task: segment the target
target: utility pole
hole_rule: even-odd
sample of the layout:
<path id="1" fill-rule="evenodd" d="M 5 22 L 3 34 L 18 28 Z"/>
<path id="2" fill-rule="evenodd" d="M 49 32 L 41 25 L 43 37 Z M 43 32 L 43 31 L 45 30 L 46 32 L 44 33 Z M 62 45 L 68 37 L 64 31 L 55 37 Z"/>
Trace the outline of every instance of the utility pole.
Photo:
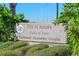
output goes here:
<path id="1" fill-rule="evenodd" d="M 60 4 L 56 3 L 56 19 L 58 19 L 59 13 L 59 5 Z"/>

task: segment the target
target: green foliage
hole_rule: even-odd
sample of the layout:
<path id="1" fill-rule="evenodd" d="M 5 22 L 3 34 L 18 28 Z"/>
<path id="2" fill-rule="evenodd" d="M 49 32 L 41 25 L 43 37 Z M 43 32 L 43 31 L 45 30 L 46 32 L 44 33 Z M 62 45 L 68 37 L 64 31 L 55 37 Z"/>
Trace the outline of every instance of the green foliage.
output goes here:
<path id="1" fill-rule="evenodd" d="M 64 45 L 59 45 L 57 46 L 52 47 L 44 49 L 43 49 L 39 51 L 34 51 L 36 52 L 32 53 L 32 55 L 37 56 L 66 56 L 70 55 L 69 52 L 69 47 Z"/>
<path id="2" fill-rule="evenodd" d="M 0 46 L 2 43 L 3 42 L 0 42 Z"/>
<path id="3" fill-rule="evenodd" d="M 17 53 L 15 54 L 20 56 L 25 55 L 25 53 L 33 46 L 23 46 L 23 47 L 15 49 L 15 50 L 13 51 Z"/>
<path id="4" fill-rule="evenodd" d="M 16 41 L 15 43 L 10 45 L 11 46 L 5 45 L 8 47 L 3 46 L 6 48 L 2 49 L 4 48 L 0 48 L 0 56 L 25 56 L 23 55 L 30 56 L 69 56 L 70 55 L 69 50 L 69 46 L 67 45 L 59 45 L 52 47 L 49 48 L 49 46 L 45 44 L 39 44 L 27 46 L 28 44 L 28 43 L 21 41 Z M 7 42 L 6 44 L 8 44 Z M 5 44 L 5 43 L 4 42 L 4 44 Z M 2 43 L 2 45 L 3 45 L 3 44 Z"/>
<path id="5" fill-rule="evenodd" d="M 8 8 L 4 5 L 1 5 L 0 3 L 0 41 L 10 41 L 16 39 L 14 38 L 15 36 L 15 27 L 16 23 L 22 22 L 24 17 L 24 16 L 25 15 L 21 14 L 16 15 L 18 14 L 13 15 L 10 9 Z"/>
<path id="6" fill-rule="evenodd" d="M 19 51 L 21 50 L 16 50 L 16 49 L 12 52 L 14 52 L 16 56 L 23 56 L 24 55 L 23 52 Z"/>
<path id="7" fill-rule="evenodd" d="M 44 44 L 36 44 L 38 45 L 33 45 L 26 53 L 26 55 L 28 55 L 32 56 L 35 51 L 37 51 L 50 47 L 48 45 Z"/>
<path id="8" fill-rule="evenodd" d="M 65 23 L 67 26 L 67 34 L 69 43 L 70 49 L 69 49 L 71 54 L 74 55 L 78 55 L 79 53 L 79 3 L 70 3 L 72 4 L 68 3 L 64 5 L 64 9 L 60 16 L 58 20 L 55 21 L 56 24 L 61 23 Z"/>
<path id="9" fill-rule="evenodd" d="M 5 50 L 1 49 L 3 50 L 0 49 L 0 56 L 15 56 L 15 53 L 11 50 Z"/>
<path id="10" fill-rule="evenodd" d="M 0 50 L 2 48 L 6 48 L 15 42 L 11 41 L 7 41 L 9 42 L 2 42 L 2 44 L 0 44 Z"/>
<path id="11" fill-rule="evenodd" d="M 32 50 L 37 49 L 39 48 L 41 49 L 47 47 L 49 46 L 47 45 L 43 45 L 42 43 L 43 46 L 45 46 L 41 48 L 40 47 L 41 45 L 41 44 L 38 44 L 37 45 L 25 46 L 15 49 L 16 53 L 17 51 L 16 55 L 25 55 L 25 54 L 29 49 L 33 48 L 34 49 Z M 38 46 L 38 47 L 37 48 L 37 46 Z"/>
<path id="12" fill-rule="evenodd" d="M 27 46 L 29 44 L 26 42 L 22 41 L 18 41 L 13 44 L 7 47 L 6 49 L 11 50 L 15 50 L 13 49 L 19 48 L 23 46 Z"/>

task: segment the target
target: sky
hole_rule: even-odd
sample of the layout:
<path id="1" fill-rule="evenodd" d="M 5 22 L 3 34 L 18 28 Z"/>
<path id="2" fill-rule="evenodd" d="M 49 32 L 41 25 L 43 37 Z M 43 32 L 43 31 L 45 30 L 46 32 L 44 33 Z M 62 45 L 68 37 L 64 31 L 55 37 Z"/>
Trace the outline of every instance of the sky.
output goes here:
<path id="1" fill-rule="evenodd" d="M 56 18 L 56 3 L 18 3 L 16 7 L 16 12 L 17 14 L 22 13 L 24 14 L 25 18 L 26 20 L 27 18 L 30 22 L 43 23 L 52 23 Z M 63 10 L 63 4 L 59 4 L 59 16 L 60 14 Z M 5 5 L 9 7 L 9 4 L 8 3 Z"/>

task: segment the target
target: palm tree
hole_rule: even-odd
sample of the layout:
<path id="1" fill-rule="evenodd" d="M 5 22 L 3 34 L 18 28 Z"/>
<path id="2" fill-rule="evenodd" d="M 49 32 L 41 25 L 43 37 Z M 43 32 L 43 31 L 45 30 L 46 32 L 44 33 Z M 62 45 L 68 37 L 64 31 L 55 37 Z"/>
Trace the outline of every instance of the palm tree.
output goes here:
<path id="1" fill-rule="evenodd" d="M 16 13 L 16 7 L 17 3 L 10 3 L 9 6 L 10 4 L 10 8 L 13 15 L 17 14 Z M 16 41 L 16 35 L 14 33 L 14 41 Z M 14 28 L 15 30 L 15 25 Z"/>
<path id="2" fill-rule="evenodd" d="M 12 14 L 16 14 L 16 10 L 15 12 L 17 3 L 10 3 L 9 6 L 10 4 L 10 8 L 12 12 Z"/>

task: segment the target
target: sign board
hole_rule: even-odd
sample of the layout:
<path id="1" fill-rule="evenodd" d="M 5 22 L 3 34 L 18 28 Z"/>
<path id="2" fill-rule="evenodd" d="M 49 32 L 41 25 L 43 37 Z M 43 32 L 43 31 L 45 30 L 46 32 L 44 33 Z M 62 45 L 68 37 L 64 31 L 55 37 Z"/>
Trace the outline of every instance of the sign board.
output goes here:
<path id="1" fill-rule="evenodd" d="M 46 24 L 32 23 L 18 23 L 20 24 L 16 25 L 16 29 L 17 31 L 16 36 L 18 40 L 23 40 L 31 42 L 43 42 L 46 43 L 44 42 L 51 43 L 67 43 L 67 36 L 65 30 L 65 26 L 61 25 L 63 24 L 58 25 L 50 24 Z"/>

